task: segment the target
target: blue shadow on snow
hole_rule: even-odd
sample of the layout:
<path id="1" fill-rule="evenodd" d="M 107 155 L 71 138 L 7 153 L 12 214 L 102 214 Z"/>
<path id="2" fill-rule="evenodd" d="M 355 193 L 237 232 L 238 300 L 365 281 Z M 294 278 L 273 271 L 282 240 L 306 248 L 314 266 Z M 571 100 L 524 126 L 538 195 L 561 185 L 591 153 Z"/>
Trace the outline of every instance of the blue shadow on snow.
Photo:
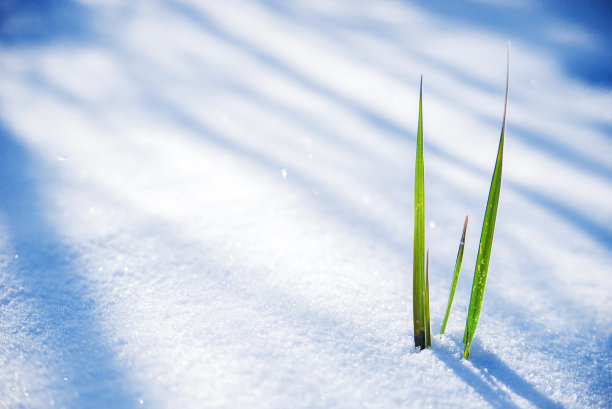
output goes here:
<path id="1" fill-rule="evenodd" d="M 19 256 L 8 266 L 9 270 L 24 288 L 16 295 L 33 306 L 35 316 L 27 317 L 33 321 L 23 323 L 22 329 L 27 337 L 37 339 L 45 345 L 45 351 L 40 351 L 55 378 L 53 382 L 55 405 L 71 407 L 103 408 L 112 407 L 119 408 L 135 406 L 138 400 L 128 392 L 129 385 L 120 369 L 116 365 L 116 358 L 109 342 L 105 340 L 96 317 L 94 300 L 88 296 L 87 284 L 75 264 L 76 254 L 58 238 L 56 231 L 47 219 L 50 204 L 43 199 L 39 191 L 50 173 L 18 142 L 0 122 L 0 211 L 5 217 L 12 249 Z"/>
<path id="2" fill-rule="evenodd" d="M 496 383 L 501 382 L 515 394 L 525 399 L 537 408 L 563 409 L 563 406 L 547 397 L 538 391 L 529 383 L 522 378 L 495 355 L 485 350 L 480 349 L 475 353 L 476 359 L 470 358 L 471 363 L 480 373 L 475 372 L 467 366 L 465 362 L 452 356 L 451 351 L 445 348 L 441 350 L 433 348 L 433 353 L 461 379 L 478 393 L 494 408 L 520 408 L 512 400 L 511 396 L 506 392 L 498 387 Z"/>
<path id="3" fill-rule="evenodd" d="M 70 0 L 3 0 L 0 4 L 0 44 L 11 47 L 32 44 L 50 43 L 59 40 L 77 42 L 92 38 L 92 32 L 87 25 L 91 17 L 86 7 Z"/>

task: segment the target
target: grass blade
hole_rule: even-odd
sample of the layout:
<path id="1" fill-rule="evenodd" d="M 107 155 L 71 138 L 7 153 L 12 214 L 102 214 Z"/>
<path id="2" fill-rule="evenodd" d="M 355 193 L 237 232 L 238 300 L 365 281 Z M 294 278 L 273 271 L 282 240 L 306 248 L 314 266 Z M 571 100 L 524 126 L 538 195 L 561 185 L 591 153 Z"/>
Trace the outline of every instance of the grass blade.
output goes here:
<path id="1" fill-rule="evenodd" d="M 426 312 L 425 252 L 425 226 L 424 203 L 424 174 L 423 151 L 423 132 L 422 109 L 422 76 L 421 78 L 419 105 L 419 110 L 416 157 L 415 176 L 414 218 L 413 271 L 413 317 L 415 346 L 422 349 L 427 348 L 426 323 L 427 319 Z"/>
<path id="2" fill-rule="evenodd" d="M 499 199 L 501 183 L 504 138 L 508 98 L 509 76 L 509 47 L 508 49 L 508 58 L 506 92 L 503 121 L 497 156 L 489 193 L 488 201 L 483 223 L 475 269 L 471 296 L 464 338 L 465 347 L 464 358 L 469 357 L 470 346 L 478 323 L 481 310 L 487 277 Z"/>
<path id="3" fill-rule="evenodd" d="M 463 255 L 466 232 L 468 221 L 468 216 L 466 215 L 462 234 L 457 255 L 453 279 L 451 286 L 447 307 L 446 312 L 441 329 L 441 334 L 444 334 L 445 330 L 448 320 L 457 285 L 461 267 Z"/>

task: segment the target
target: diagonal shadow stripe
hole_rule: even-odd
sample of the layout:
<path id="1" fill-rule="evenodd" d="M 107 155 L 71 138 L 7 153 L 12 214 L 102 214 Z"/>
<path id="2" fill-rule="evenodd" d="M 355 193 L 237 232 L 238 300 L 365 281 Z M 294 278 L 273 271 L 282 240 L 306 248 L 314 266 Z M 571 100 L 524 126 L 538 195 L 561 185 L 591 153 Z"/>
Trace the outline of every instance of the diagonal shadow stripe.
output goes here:
<path id="1" fill-rule="evenodd" d="M 51 352 L 48 356 L 23 356 L 29 360 L 41 360 L 41 365 L 51 365 L 50 372 L 64 379 L 64 383 L 54 385 L 55 404 L 61 407 L 113 408 L 134 407 L 139 400 L 130 393 L 130 384 L 117 364 L 113 346 L 104 336 L 95 311 L 95 302 L 89 295 L 87 280 L 78 270 L 75 253 L 58 238 L 57 232 L 47 219 L 49 205 L 40 194 L 41 184 L 40 175 L 46 174 L 46 170 L 28 153 L 25 148 L 15 141 L 8 131 L 0 123 L 0 210 L 8 224 L 9 236 L 18 258 L 13 265 L 15 278 L 22 284 L 23 290 L 16 295 L 32 305 L 35 311 L 33 316 L 25 317 L 29 322 L 24 322 L 22 328 L 27 338 L 37 338 L 45 347 L 45 351 L 37 351 L 42 355 Z"/>

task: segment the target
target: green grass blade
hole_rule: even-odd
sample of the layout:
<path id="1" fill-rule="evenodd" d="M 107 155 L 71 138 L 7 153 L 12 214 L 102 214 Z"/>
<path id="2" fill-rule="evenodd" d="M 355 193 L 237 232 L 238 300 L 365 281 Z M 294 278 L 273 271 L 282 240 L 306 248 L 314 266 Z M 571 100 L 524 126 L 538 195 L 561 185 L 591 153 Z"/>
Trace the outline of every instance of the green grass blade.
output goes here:
<path id="1" fill-rule="evenodd" d="M 446 312 L 441 329 L 441 334 L 444 334 L 448 320 L 457 285 L 460 273 L 463 255 L 464 251 L 464 247 L 466 232 L 468 221 L 468 216 L 466 215 L 462 234 L 458 250 L 454 272 L 453 279 L 451 286 L 447 307 Z"/>
<path id="2" fill-rule="evenodd" d="M 424 203 L 424 175 L 423 152 L 423 132 L 422 109 L 422 77 L 421 77 L 417 142 L 415 173 L 414 220 L 413 270 L 413 314 L 415 346 L 422 349 L 427 348 L 426 329 L 426 313 L 425 309 L 426 301 L 425 264 L 425 226 Z"/>
<path id="3" fill-rule="evenodd" d="M 497 156 L 489 193 L 488 201 L 483 223 L 475 269 L 471 296 L 464 338 L 465 347 L 464 358 L 468 357 L 471 343 L 478 323 L 481 310 L 487 277 L 499 199 L 502 174 L 502 165 L 504 138 L 508 98 L 509 76 L 509 48 L 508 51 L 508 59 L 506 92 L 503 121 Z"/>

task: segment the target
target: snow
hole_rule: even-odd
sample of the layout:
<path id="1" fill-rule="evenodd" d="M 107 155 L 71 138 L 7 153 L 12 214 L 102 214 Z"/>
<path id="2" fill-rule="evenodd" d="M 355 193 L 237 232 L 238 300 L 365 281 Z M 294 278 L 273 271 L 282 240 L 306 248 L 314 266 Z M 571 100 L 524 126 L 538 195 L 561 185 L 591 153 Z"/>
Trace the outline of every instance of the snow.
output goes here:
<path id="1" fill-rule="evenodd" d="M 0 49 L 0 408 L 66 407 L 343 408 L 465 407 L 476 408 L 606 408 L 612 406 L 612 162 L 612 87 L 595 72 L 573 61 L 609 57 L 609 33 L 559 10 L 545 2 L 475 2 L 464 7 L 516 21 L 517 29 L 501 18 L 499 27 L 429 5 L 395 1 L 200 2 L 189 0 L 134 2 L 83 0 L 29 8 L 6 3 Z M 427 244 L 431 251 L 430 286 L 432 349 L 418 352 L 412 337 L 411 292 L 413 180 L 419 79 L 424 74 L 424 106 Z M 512 64 L 502 190 L 485 302 L 469 359 L 463 361 L 461 344 L 477 246 L 501 126 L 507 41 L 512 40 Z M 462 273 L 445 336 L 439 335 L 465 214 L 470 215 Z"/>

